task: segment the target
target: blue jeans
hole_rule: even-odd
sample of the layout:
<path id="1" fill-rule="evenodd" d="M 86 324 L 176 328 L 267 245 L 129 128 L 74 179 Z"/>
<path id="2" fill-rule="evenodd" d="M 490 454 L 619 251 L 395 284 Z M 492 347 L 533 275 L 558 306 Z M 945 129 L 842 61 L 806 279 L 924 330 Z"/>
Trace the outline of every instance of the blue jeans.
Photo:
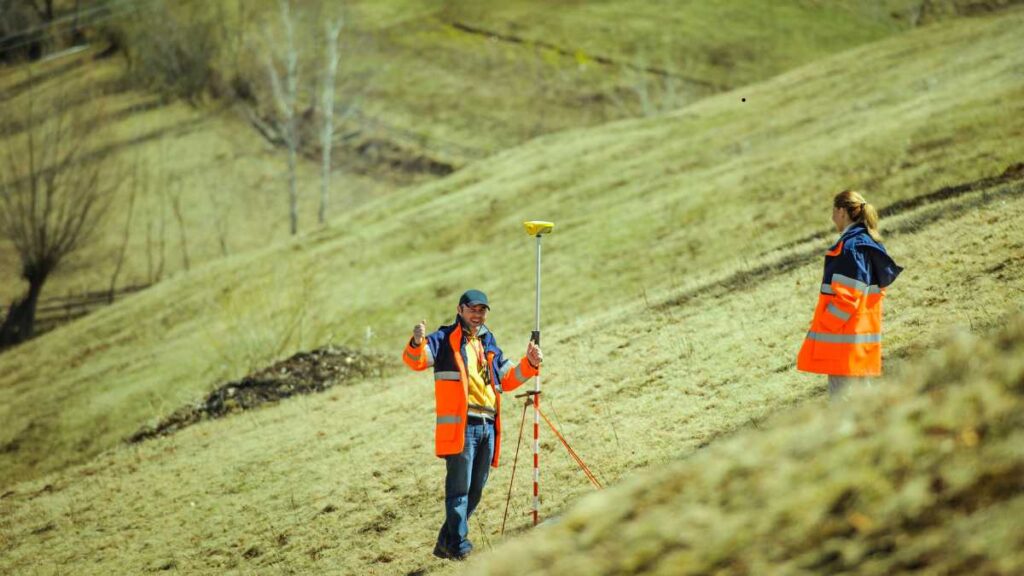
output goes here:
<path id="1" fill-rule="evenodd" d="M 445 485 L 445 510 L 446 516 L 439 533 L 435 553 L 444 556 L 461 556 L 469 553 L 473 546 L 467 537 L 469 528 L 468 521 L 480 500 L 487 480 L 494 451 L 495 435 L 494 423 L 470 417 L 467 422 L 465 446 L 461 454 L 445 456 L 447 471 Z"/>

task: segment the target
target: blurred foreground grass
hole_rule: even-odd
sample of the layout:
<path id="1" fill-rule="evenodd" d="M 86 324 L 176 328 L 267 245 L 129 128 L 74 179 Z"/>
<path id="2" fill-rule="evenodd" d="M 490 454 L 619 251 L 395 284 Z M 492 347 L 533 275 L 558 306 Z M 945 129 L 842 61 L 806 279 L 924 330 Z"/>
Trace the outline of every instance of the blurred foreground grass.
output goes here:
<path id="1" fill-rule="evenodd" d="M 978 335 L 961 330 L 895 377 L 853 393 L 848 402 L 826 406 L 813 402 L 658 470 L 639 475 L 601 493 L 587 496 L 556 521 L 467 565 L 467 574 L 801 574 L 840 573 L 1021 574 L 1024 566 L 1024 314 L 1001 317 L 1000 328 Z"/>

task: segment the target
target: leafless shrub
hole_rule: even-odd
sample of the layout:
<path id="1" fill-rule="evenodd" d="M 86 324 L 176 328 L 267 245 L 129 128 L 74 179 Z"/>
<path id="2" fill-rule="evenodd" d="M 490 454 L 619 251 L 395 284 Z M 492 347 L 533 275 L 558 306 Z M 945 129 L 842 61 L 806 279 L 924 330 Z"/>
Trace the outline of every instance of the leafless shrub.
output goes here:
<path id="1" fill-rule="evenodd" d="M 214 66 L 221 44 L 220 37 L 224 31 L 213 16 L 206 15 L 200 10 L 189 10 L 189 18 L 182 16 L 185 11 L 172 10 L 165 0 L 152 0 L 145 3 L 140 3 L 122 17 L 107 24 L 108 35 L 115 36 L 128 61 L 129 78 L 134 82 L 169 96 L 194 102 L 209 89 L 218 89 L 214 85 L 217 78 Z"/>
<path id="2" fill-rule="evenodd" d="M 102 158 L 88 156 L 90 139 L 96 133 L 88 127 L 99 125 L 86 116 L 102 113 L 92 109 L 87 113 L 83 107 L 68 108 L 65 94 L 58 95 L 51 103 L 39 103 L 34 94 L 29 94 L 23 115 L 27 129 L 7 140 L 6 162 L 0 161 L 0 233 L 11 242 L 19 256 L 21 267 L 20 275 L 29 285 L 26 295 L 13 303 L 0 332 L 0 347 L 14 345 L 33 336 L 36 305 L 45 282 L 69 257 L 88 242 L 107 211 L 116 180 Z"/>
<path id="3" fill-rule="evenodd" d="M 0 0 L 0 62 L 6 62 L 38 58 L 43 52 L 44 37 L 41 18 L 29 3 L 16 0 Z"/>

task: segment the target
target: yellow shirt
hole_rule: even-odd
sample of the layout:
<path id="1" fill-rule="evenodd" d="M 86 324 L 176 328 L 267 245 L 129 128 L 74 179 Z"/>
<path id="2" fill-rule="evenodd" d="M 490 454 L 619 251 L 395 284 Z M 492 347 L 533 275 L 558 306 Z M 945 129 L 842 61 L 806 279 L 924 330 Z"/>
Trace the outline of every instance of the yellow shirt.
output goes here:
<path id="1" fill-rule="evenodd" d="M 483 414 L 493 417 L 496 404 L 494 389 L 490 386 L 490 378 L 482 343 L 477 337 L 467 336 L 466 354 L 468 362 L 466 367 L 468 376 L 468 400 L 470 413 Z"/>

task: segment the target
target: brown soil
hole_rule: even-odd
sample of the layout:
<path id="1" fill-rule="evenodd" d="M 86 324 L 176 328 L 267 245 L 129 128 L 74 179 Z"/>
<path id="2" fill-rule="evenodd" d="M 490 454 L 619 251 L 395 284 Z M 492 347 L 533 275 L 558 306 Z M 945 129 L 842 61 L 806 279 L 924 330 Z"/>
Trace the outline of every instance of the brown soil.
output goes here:
<path id="1" fill-rule="evenodd" d="M 265 403 L 278 401 L 295 395 L 322 392 L 332 387 L 368 377 L 383 375 L 390 363 L 382 355 L 370 354 L 347 348 L 326 347 L 308 352 L 301 352 L 283 361 L 245 377 L 241 381 L 230 382 L 220 386 L 198 404 L 180 408 L 155 426 L 145 425 L 127 439 L 127 443 L 137 443 L 150 438 L 169 435 L 198 422 L 221 417 L 257 407 Z"/>

